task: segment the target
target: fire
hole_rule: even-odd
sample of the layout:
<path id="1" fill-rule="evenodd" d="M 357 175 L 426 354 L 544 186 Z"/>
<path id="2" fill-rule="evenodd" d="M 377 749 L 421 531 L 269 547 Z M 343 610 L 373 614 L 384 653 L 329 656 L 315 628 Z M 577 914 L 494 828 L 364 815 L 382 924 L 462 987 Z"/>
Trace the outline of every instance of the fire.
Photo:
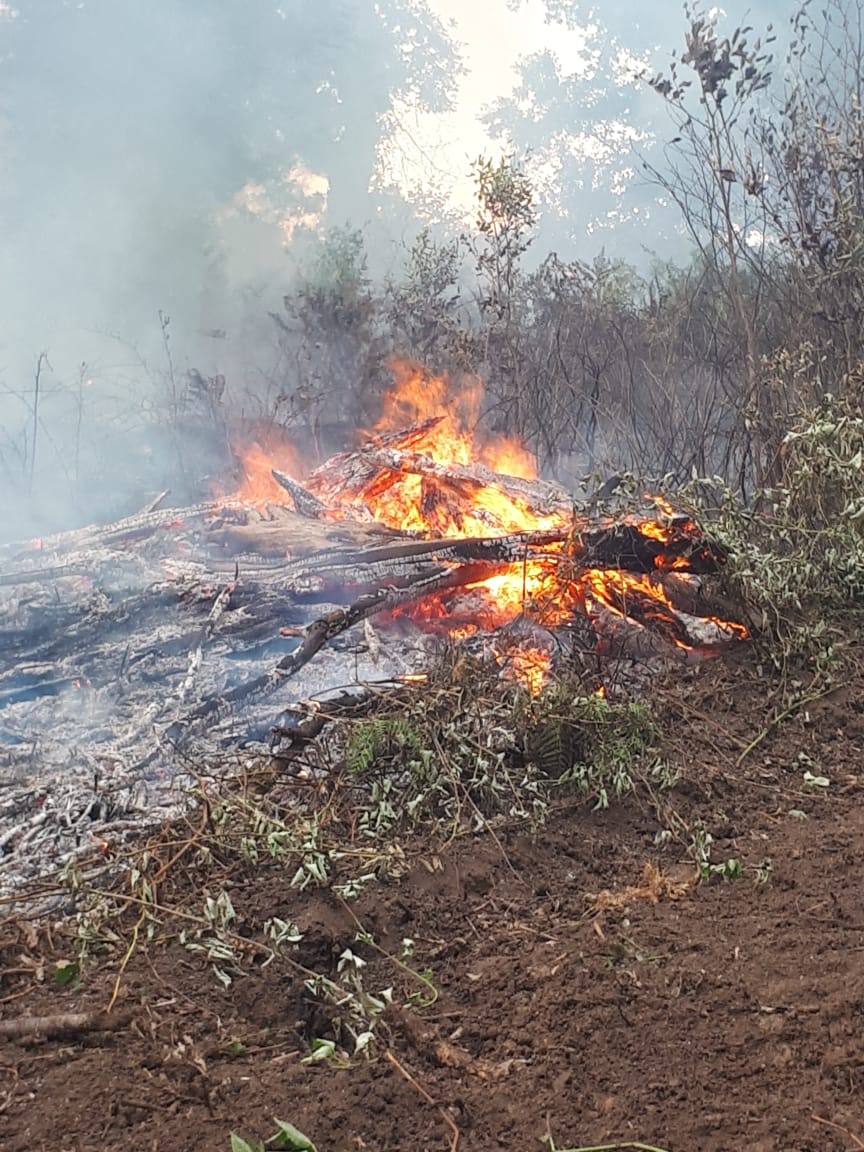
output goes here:
<path id="1" fill-rule="evenodd" d="M 313 499 L 313 515 L 336 520 L 370 520 L 429 540 L 468 536 L 477 539 L 545 533 L 559 534 L 558 541 L 526 551 L 522 562 L 505 564 L 487 578 L 428 596 L 391 614 L 457 641 L 496 631 L 522 617 L 551 632 L 586 614 L 593 620 L 616 619 L 656 630 L 679 651 L 694 650 L 685 622 L 664 588 L 665 573 L 711 571 L 712 555 L 699 528 L 660 497 L 646 495 L 645 502 L 654 506 L 654 514 L 603 523 L 603 527 L 632 537 L 644 572 L 577 566 L 584 542 L 574 533 L 572 512 L 550 496 L 549 510 L 538 512 L 537 460 L 518 442 L 478 434 L 484 399 L 482 382 L 472 377 L 455 388 L 449 377 L 435 377 L 413 363 L 393 361 L 394 386 L 383 399 L 380 420 L 365 433 L 363 451 L 335 457 L 310 472 L 304 468 L 300 454 L 284 443 L 270 453 L 256 440 L 242 455 L 243 482 L 236 497 L 257 505 L 290 503 L 292 498 L 272 476 L 276 467 Z M 544 647 L 523 642 L 494 652 L 504 675 L 515 678 L 536 695 L 551 674 L 551 655 Z M 702 622 L 716 627 L 718 638 L 747 639 L 746 628 L 705 617 Z"/>
<path id="2" fill-rule="evenodd" d="M 480 463 L 497 473 L 531 481 L 538 477 L 536 459 L 515 440 L 502 438 L 489 442 L 477 441 L 476 430 L 481 416 L 484 391 L 482 381 L 475 377 L 466 377 L 456 390 L 448 377 L 435 377 L 409 361 L 395 360 L 389 365 L 395 381 L 394 389 L 386 395 L 382 415 L 375 428 L 376 432 L 395 431 L 438 417 L 442 420 L 413 446 L 415 451 L 422 452 L 441 465 L 467 465 Z"/>
<path id="3" fill-rule="evenodd" d="M 285 502 L 286 494 L 274 478 L 272 472 L 276 468 L 294 478 L 302 476 L 303 470 L 296 452 L 287 444 L 280 445 L 276 452 L 267 452 L 256 440 L 241 452 L 242 479 L 239 488 L 235 494 L 237 499 L 256 506 L 264 505 L 268 503 L 281 504 Z"/>
<path id="4" fill-rule="evenodd" d="M 498 654 L 496 658 L 498 663 L 503 666 L 503 674 L 507 677 L 515 680 L 527 688 L 531 696 L 537 696 L 548 680 L 551 673 L 551 655 L 546 649 L 537 648 L 517 647 L 506 652 Z"/>
<path id="5" fill-rule="evenodd" d="M 661 622 L 664 632 L 676 646 L 684 650 L 690 650 L 692 646 L 685 642 L 686 631 L 677 616 L 674 607 L 661 585 L 657 584 L 650 576 L 627 573 L 620 570 L 588 570 L 583 575 L 588 605 L 599 603 L 603 605 L 612 613 L 622 618 L 632 619 L 641 624 L 649 620 Z"/>
<path id="6" fill-rule="evenodd" d="M 507 490 L 504 481 L 534 481 L 537 477 L 537 460 L 517 442 L 502 438 L 482 438 L 476 433 L 483 402 L 483 383 L 471 377 L 456 389 L 448 377 L 433 377 L 414 364 L 397 360 L 391 364 L 395 386 L 384 398 L 382 416 L 367 436 L 381 466 L 369 477 L 361 477 L 351 491 L 332 490 L 327 467 L 314 471 L 303 483 L 336 517 L 368 517 L 386 526 L 427 537 L 465 535 L 481 537 L 564 528 L 566 517 L 559 513 L 539 517 L 515 491 Z M 485 468 L 484 483 L 478 485 L 476 473 Z M 460 474 L 458 469 L 473 469 L 470 475 Z M 414 430 L 400 438 L 399 433 L 407 429 Z"/>

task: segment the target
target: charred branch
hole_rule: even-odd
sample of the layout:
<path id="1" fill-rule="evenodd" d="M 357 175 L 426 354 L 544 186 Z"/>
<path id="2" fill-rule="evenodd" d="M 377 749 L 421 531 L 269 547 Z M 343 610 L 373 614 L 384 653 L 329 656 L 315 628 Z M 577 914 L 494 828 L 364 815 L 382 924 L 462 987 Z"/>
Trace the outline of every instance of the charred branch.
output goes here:
<path id="1" fill-rule="evenodd" d="M 276 482 L 291 496 L 297 514 L 310 519 L 322 519 L 327 517 L 328 511 L 325 505 L 285 473 L 275 468 L 270 471 Z"/>

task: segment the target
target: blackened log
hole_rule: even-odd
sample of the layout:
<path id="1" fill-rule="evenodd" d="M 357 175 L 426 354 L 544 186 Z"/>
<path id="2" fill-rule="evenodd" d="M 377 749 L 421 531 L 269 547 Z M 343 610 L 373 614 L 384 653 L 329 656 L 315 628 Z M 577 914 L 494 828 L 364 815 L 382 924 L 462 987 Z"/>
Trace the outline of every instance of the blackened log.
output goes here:
<path id="1" fill-rule="evenodd" d="M 567 551 L 582 568 L 617 568 L 636 573 L 652 573 L 678 570 L 700 575 L 717 573 L 725 559 L 723 550 L 708 539 L 692 521 L 683 516 L 663 523 L 647 520 L 615 522 L 575 532 Z"/>

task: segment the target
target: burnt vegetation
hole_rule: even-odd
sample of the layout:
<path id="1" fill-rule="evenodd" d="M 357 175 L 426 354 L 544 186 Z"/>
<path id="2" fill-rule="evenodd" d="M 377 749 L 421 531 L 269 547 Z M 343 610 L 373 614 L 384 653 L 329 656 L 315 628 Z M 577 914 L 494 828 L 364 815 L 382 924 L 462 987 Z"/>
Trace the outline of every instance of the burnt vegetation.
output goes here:
<path id="1" fill-rule="evenodd" d="M 168 317 L 161 314 L 162 365 L 148 367 L 157 395 L 136 425 L 128 465 L 144 489 L 153 482 L 142 446 L 156 439 L 170 444 L 173 498 L 210 496 L 214 477 L 239 476 L 235 447 L 250 439 L 300 443 L 311 467 L 347 444 L 356 429 L 373 427 L 389 387 L 393 358 L 416 361 L 432 374 L 486 382 L 481 428 L 519 441 L 535 455 L 542 474 L 572 490 L 620 476 L 675 490 L 699 480 L 698 496 L 709 518 L 733 507 L 752 519 L 753 510 L 775 509 L 767 529 L 787 559 L 809 532 L 825 556 L 824 537 L 846 517 L 848 546 L 857 557 L 859 448 L 864 318 L 864 126 L 861 93 L 860 4 L 833 0 L 818 14 L 805 3 L 794 16 L 779 60 L 775 30 L 740 27 L 725 37 L 699 8 L 688 10 L 685 42 L 665 70 L 642 78 L 668 107 L 670 125 L 661 163 L 655 151 L 642 160 L 643 172 L 675 206 L 694 250 L 691 262 L 677 267 L 656 259 L 648 271 L 601 253 L 591 260 L 563 260 L 555 253 L 535 258 L 536 197 L 530 178 L 514 158 L 475 162 L 476 220 L 467 235 L 424 229 L 407 248 L 402 266 L 381 282 L 369 274 L 364 232 L 345 226 L 326 231 L 271 318 L 276 355 L 269 373 L 251 383 L 181 371 Z M 38 357 L 32 389 L 20 393 L 32 416 L 18 438 L 4 442 L 0 462 L 11 489 L 25 499 L 37 464 L 53 453 L 52 403 L 74 414 L 74 446 L 58 452 L 56 468 L 70 492 L 92 490 L 92 476 L 80 450 L 88 419 L 84 365 L 77 383 L 58 383 L 44 354 Z M 857 561 L 822 582 L 832 596 L 854 600 L 858 589 Z M 842 427 L 842 451 L 818 462 L 809 435 L 825 439 Z M 801 586 L 815 592 L 820 580 L 811 572 Z M 820 478 L 832 493 L 817 492 Z"/>

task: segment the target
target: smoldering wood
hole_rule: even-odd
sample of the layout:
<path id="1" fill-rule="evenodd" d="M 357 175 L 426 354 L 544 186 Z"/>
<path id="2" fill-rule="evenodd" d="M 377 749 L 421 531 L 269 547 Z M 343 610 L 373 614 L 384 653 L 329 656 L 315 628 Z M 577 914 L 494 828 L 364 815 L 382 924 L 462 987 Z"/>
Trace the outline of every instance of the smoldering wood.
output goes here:
<path id="1" fill-rule="evenodd" d="M 140 535 L 147 535 L 172 524 L 181 524 L 186 527 L 231 510 L 243 511 L 246 507 L 242 502 L 229 499 L 218 501 L 207 501 L 189 507 L 146 510 L 108 525 L 89 525 L 81 528 L 47 536 L 32 541 L 14 543 L 0 548 L 0 557 L 21 560 L 39 553 L 46 554 L 122 542 Z"/>
<path id="2" fill-rule="evenodd" d="M 277 520 L 233 524 L 212 528 L 207 534 L 207 542 L 218 560 L 219 549 L 225 557 L 233 557 L 239 553 L 258 556 L 258 563 L 271 558 L 275 560 L 312 555 L 336 548 L 355 548 L 372 547 L 383 540 L 402 535 L 384 525 L 374 523 L 360 523 L 349 520 L 312 520 L 294 513 L 283 512 Z"/>
<path id="3" fill-rule="evenodd" d="M 383 611 L 391 611 L 436 592 L 455 588 L 486 579 L 505 569 L 506 564 L 486 562 L 467 562 L 462 567 L 425 574 L 402 587 L 390 585 L 362 595 L 351 604 L 320 617 L 298 632 L 300 643 L 269 671 L 222 694 L 221 698 L 208 700 L 184 718 L 171 726 L 167 736 L 179 745 L 190 735 L 201 730 L 201 725 L 218 723 L 230 718 L 236 705 L 259 701 L 283 686 L 285 682 L 314 657 L 324 645 L 362 621 Z"/>
<path id="4" fill-rule="evenodd" d="M 450 586 L 482 578 L 501 567 L 541 556 L 569 565 L 574 573 L 586 567 L 612 567 L 642 573 L 656 571 L 657 561 L 685 560 L 692 571 L 716 571 L 717 559 L 685 519 L 669 526 L 662 542 L 627 523 L 608 524 L 569 534 L 559 531 L 511 535 L 487 539 L 468 538 L 429 540 L 392 539 L 385 544 L 363 527 L 359 539 L 379 541 L 376 547 L 353 547 L 358 536 L 339 527 L 335 535 L 344 545 L 311 553 L 299 560 L 273 563 L 239 585 L 234 581 L 219 595 L 209 586 L 212 576 L 202 564 L 192 578 L 158 583 L 128 598 L 97 594 L 83 613 L 77 599 L 69 609 L 53 602 L 29 608 L 26 627 L 5 631 L 4 650 L 11 663 L 0 660 L 0 702 L 6 704 L 62 693 L 79 679 L 100 687 L 119 675 L 121 680 L 157 652 L 162 660 L 175 657 L 187 667 L 180 699 L 186 699 L 203 658 L 202 645 L 213 635 L 215 605 L 226 636 L 239 653 L 263 643 L 281 626 L 298 622 L 298 605 L 337 600 L 355 601 L 357 596 L 378 595 L 381 589 L 403 590 L 433 588 L 442 570 L 466 569 Z M 127 652 L 115 663 L 105 659 L 115 638 L 133 628 L 144 629 L 148 616 L 153 619 L 159 643 Z M 277 687 L 287 666 L 274 680 L 265 675 L 253 680 L 251 695 Z M 73 672 L 58 676 L 56 662 L 73 657 Z M 244 697 L 245 687 L 230 688 L 224 698 L 229 704 Z M 162 618 L 165 607 L 179 607 L 182 612 L 167 625 Z M 567 540 L 567 551 L 549 556 L 544 549 Z M 323 533 L 312 538 L 334 543 L 330 525 L 322 524 Z M 195 624 L 194 616 L 199 611 L 209 612 L 209 623 Z M 99 569 L 95 558 L 90 571 Z M 33 573 L 21 574 L 26 582 Z"/>
<path id="5" fill-rule="evenodd" d="M 290 758 L 316 732 L 320 715 L 274 724 L 288 701 L 320 696 L 347 682 L 391 679 L 428 668 L 432 641 L 397 610 L 431 595 L 447 594 L 448 619 L 476 618 L 478 598 L 463 587 L 534 558 L 559 567 L 562 582 L 577 580 L 584 569 L 609 567 L 656 575 L 665 566 L 712 572 L 720 558 L 685 518 L 665 520 L 651 533 L 626 520 L 599 520 L 572 508 L 570 498 L 554 486 L 494 475 L 480 466 L 444 467 L 422 453 L 423 438 L 438 420 L 397 433 L 382 433 L 313 474 L 281 503 L 253 507 L 234 500 L 212 500 L 184 508 L 150 507 L 113 525 L 93 526 L 0 550 L 0 772 L 12 787 L 0 795 L 0 890 L 92 853 L 91 838 L 119 839 L 181 810 L 198 771 L 234 773 L 240 755 L 262 755 L 274 739 Z M 376 523 L 364 499 L 409 475 L 420 475 L 426 509 L 441 502 L 475 503 L 486 489 L 501 491 L 536 516 L 554 512 L 561 527 L 553 531 L 422 540 Z M 665 653 L 672 641 L 649 643 L 653 623 L 624 620 L 601 607 L 584 620 L 587 648 L 595 652 L 599 636 L 617 648 Z M 674 605 L 674 572 L 666 576 Z"/>

